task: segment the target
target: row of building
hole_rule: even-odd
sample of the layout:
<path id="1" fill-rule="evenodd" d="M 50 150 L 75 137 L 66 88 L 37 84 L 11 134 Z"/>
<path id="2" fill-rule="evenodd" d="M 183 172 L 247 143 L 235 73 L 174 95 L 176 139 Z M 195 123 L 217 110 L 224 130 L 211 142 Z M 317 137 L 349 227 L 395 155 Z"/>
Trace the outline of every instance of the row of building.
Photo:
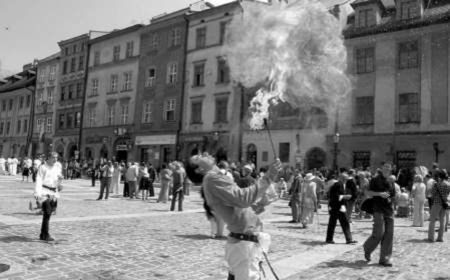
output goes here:
<path id="1" fill-rule="evenodd" d="M 253 161 L 259 166 L 268 165 L 276 155 L 284 162 L 309 169 L 324 166 L 363 166 L 376 165 L 385 160 L 393 161 L 400 167 L 409 167 L 419 163 L 427 165 L 434 161 L 449 165 L 450 141 L 449 87 L 450 75 L 450 1 L 446 0 L 357 0 L 351 3 L 354 10 L 348 17 L 344 35 L 348 53 L 348 73 L 354 77 L 354 87 L 346 106 L 341 106 L 334 112 L 326 112 L 320 108 L 297 109 L 284 102 L 273 108 L 269 124 L 275 148 L 274 152 L 267 131 L 251 131 L 246 124 L 248 103 L 256 90 L 242 87 L 231 80 L 223 47 L 228 22 L 243 11 L 240 0 L 216 7 L 203 0 L 179 11 L 154 17 L 148 25 L 136 25 L 110 32 L 91 32 L 59 42 L 60 52 L 25 66 L 23 71 L 0 81 L 0 155 L 21 157 L 55 150 L 65 159 L 113 158 L 126 161 L 149 161 L 157 166 L 175 159 L 185 159 L 204 150 L 229 161 Z M 333 14 L 339 15 L 339 6 L 333 6 Z"/>

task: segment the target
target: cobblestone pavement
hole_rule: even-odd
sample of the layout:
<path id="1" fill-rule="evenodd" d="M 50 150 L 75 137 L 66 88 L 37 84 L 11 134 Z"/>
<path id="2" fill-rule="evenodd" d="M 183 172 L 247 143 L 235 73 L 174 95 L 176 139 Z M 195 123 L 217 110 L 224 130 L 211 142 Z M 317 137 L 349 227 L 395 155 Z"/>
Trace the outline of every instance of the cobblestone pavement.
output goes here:
<path id="1" fill-rule="evenodd" d="M 198 189 L 194 188 L 186 199 L 184 212 L 168 212 L 169 204 L 155 203 L 155 197 L 149 201 L 133 200 L 114 197 L 106 201 L 96 201 L 99 187 L 91 188 L 88 181 L 82 180 L 67 181 L 59 203 L 57 215 L 51 217 L 50 232 L 58 241 L 51 243 L 38 241 L 41 217 L 27 211 L 28 202 L 32 197 L 33 184 L 21 182 L 20 178 L 0 176 L 0 263 L 12 265 L 10 270 L 0 274 L 0 278 L 15 279 L 195 279 L 226 279 L 226 268 L 222 259 L 225 240 L 209 239 L 209 225 L 203 212 Z M 371 220 L 356 220 L 352 228 L 355 238 L 361 242 L 356 246 L 343 244 L 327 245 L 323 243 L 328 218 L 324 208 L 319 212 L 320 226 L 317 222 L 307 229 L 300 229 L 299 225 L 286 223 L 291 219 L 287 201 L 282 200 L 275 203 L 265 215 L 265 230 L 272 234 L 272 244 L 269 256 L 276 270 L 283 279 L 450 279 L 450 239 L 446 236 L 446 243 L 424 243 L 426 228 L 409 228 L 411 222 L 406 219 L 396 219 L 396 236 L 394 248 L 395 266 L 391 268 L 382 268 L 376 265 L 377 255 L 373 255 L 371 264 L 363 263 L 361 244 L 371 231 Z M 342 232 L 338 228 L 335 240 L 339 243 L 344 243 Z"/>

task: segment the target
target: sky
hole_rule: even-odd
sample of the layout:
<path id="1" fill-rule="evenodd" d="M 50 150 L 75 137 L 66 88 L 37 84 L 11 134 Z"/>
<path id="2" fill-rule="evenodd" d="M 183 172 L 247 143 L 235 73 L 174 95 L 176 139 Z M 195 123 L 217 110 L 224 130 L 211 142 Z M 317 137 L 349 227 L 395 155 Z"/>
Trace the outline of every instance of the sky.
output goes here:
<path id="1" fill-rule="evenodd" d="M 90 30 L 109 31 L 124 28 L 133 24 L 142 23 L 148 24 L 151 17 L 161 14 L 165 12 L 169 13 L 186 7 L 198 0 L 75 0 L 0 0 L 0 76 L 10 74 L 21 71 L 23 65 L 32 62 L 35 58 L 42 59 L 59 51 L 57 42 L 86 33 Z M 209 0 L 209 2 L 217 6 L 232 1 L 230 0 Z"/>

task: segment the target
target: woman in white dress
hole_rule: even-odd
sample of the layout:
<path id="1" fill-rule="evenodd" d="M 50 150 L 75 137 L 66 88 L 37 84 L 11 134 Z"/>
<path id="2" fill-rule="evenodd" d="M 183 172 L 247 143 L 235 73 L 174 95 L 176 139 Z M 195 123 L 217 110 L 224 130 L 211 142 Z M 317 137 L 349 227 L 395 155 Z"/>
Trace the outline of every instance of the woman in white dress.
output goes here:
<path id="1" fill-rule="evenodd" d="M 419 227 L 423 227 L 424 225 L 424 206 L 426 198 L 426 186 L 423 181 L 423 177 L 420 175 L 415 175 L 414 179 L 414 183 L 412 187 L 412 196 L 414 200 L 413 205 L 414 208 L 413 213 L 413 225 L 411 226 Z"/>
<path id="2" fill-rule="evenodd" d="M 314 214 L 317 210 L 317 202 L 316 187 L 316 183 L 313 181 L 315 177 L 311 173 L 307 173 L 304 179 L 301 194 L 301 202 L 300 200 L 301 208 L 301 222 L 304 228 L 307 228 L 307 225 L 313 223 Z"/>
<path id="3" fill-rule="evenodd" d="M 119 162 L 114 162 L 114 169 L 112 179 L 111 188 L 111 192 L 117 195 L 120 193 L 119 190 L 120 183 L 121 167 L 118 163 Z"/>

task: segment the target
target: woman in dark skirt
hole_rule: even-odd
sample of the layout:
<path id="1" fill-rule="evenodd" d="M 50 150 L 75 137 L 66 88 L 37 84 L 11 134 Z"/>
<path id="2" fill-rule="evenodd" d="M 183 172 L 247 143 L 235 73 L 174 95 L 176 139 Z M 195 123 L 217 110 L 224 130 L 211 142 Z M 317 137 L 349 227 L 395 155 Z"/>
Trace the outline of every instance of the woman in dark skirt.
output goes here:
<path id="1" fill-rule="evenodd" d="M 144 162 L 143 161 L 140 165 L 139 170 L 139 189 L 141 192 L 142 200 L 144 200 L 144 193 L 145 195 L 145 199 L 148 200 L 149 191 L 150 185 L 150 177 L 147 166 L 146 166 Z"/>
<path id="2" fill-rule="evenodd" d="M 32 164 L 32 161 L 30 159 L 26 158 L 25 158 L 22 164 L 22 180 L 23 182 L 25 177 L 27 178 L 27 182 L 29 182 L 30 169 Z"/>

